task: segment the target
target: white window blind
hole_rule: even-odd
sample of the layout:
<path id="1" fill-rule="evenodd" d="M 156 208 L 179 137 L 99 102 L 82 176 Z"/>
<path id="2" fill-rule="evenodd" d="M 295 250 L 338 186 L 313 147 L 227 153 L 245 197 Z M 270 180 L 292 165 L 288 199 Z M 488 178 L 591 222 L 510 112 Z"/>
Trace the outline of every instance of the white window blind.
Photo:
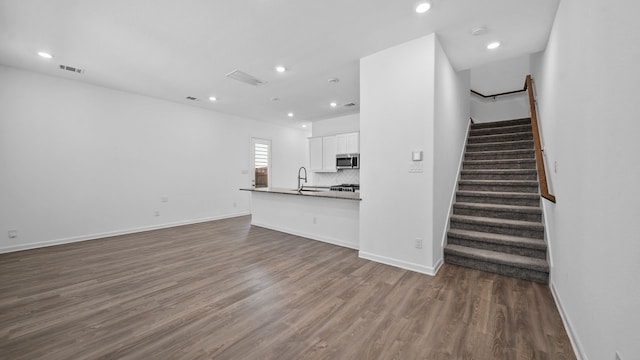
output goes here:
<path id="1" fill-rule="evenodd" d="M 268 167 L 269 163 L 269 146 L 266 144 L 256 143 L 254 149 L 254 159 L 256 169 L 260 168 L 264 168 Z"/>

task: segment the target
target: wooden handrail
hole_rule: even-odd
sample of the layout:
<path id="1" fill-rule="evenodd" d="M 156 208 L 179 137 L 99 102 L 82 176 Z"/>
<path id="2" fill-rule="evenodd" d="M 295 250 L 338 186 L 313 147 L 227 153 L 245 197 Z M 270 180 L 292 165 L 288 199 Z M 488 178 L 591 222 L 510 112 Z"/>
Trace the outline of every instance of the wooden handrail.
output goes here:
<path id="1" fill-rule="evenodd" d="M 536 158 L 537 170 L 541 193 L 542 197 L 554 203 L 556 202 L 555 196 L 549 193 L 548 185 L 547 181 L 542 149 L 536 109 L 532 79 L 531 75 L 527 75 L 526 78 L 524 88 L 528 91 L 528 95 L 530 108 L 533 136 Z"/>

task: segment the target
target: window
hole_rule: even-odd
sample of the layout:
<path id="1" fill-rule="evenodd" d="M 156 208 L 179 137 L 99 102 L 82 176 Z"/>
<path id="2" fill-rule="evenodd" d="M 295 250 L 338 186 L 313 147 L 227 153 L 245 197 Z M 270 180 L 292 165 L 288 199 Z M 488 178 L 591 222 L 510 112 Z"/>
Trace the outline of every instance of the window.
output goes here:
<path id="1" fill-rule="evenodd" d="M 259 188 L 269 187 L 271 171 L 270 167 L 271 159 L 271 141 L 257 138 L 252 138 L 252 187 Z"/>

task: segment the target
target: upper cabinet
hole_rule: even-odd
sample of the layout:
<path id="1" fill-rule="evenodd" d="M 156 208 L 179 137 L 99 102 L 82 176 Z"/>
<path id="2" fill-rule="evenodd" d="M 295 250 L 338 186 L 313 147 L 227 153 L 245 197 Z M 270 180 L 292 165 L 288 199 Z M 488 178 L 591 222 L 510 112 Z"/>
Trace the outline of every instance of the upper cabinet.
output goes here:
<path id="1" fill-rule="evenodd" d="M 322 172 L 324 167 L 323 154 L 323 140 L 322 136 L 317 138 L 309 138 L 309 141 L 310 171 L 317 172 Z"/>
<path id="2" fill-rule="evenodd" d="M 317 172 L 336 172 L 336 156 L 337 152 L 336 141 L 336 136 L 328 136 L 324 137 L 319 137 L 309 138 L 310 171 Z"/>
<path id="3" fill-rule="evenodd" d="M 323 170 L 327 172 L 337 172 L 336 163 L 336 156 L 337 152 L 336 143 L 336 136 L 328 136 L 323 138 L 323 164 L 324 162 Z"/>
<path id="4" fill-rule="evenodd" d="M 315 137 L 309 138 L 310 171 L 317 172 L 337 172 L 336 163 L 336 154 L 350 154 L 359 153 L 359 133 L 352 133 L 340 134 L 333 136 Z"/>
<path id="5" fill-rule="evenodd" d="M 350 154 L 359 153 L 359 132 L 349 133 L 336 135 L 337 154 Z"/>

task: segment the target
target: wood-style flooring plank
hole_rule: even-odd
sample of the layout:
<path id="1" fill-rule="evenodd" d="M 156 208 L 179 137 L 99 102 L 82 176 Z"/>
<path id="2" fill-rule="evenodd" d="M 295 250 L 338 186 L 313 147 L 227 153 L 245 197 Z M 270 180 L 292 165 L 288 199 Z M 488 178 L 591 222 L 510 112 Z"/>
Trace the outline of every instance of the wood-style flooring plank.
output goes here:
<path id="1" fill-rule="evenodd" d="M 445 264 L 436 278 L 357 258 L 357 251 L 249 225 L 250 216 L 229 219 L 0 255 L 0 359 L 386 359 L 576 359 L 548 287 L 541 284 Z"/>

